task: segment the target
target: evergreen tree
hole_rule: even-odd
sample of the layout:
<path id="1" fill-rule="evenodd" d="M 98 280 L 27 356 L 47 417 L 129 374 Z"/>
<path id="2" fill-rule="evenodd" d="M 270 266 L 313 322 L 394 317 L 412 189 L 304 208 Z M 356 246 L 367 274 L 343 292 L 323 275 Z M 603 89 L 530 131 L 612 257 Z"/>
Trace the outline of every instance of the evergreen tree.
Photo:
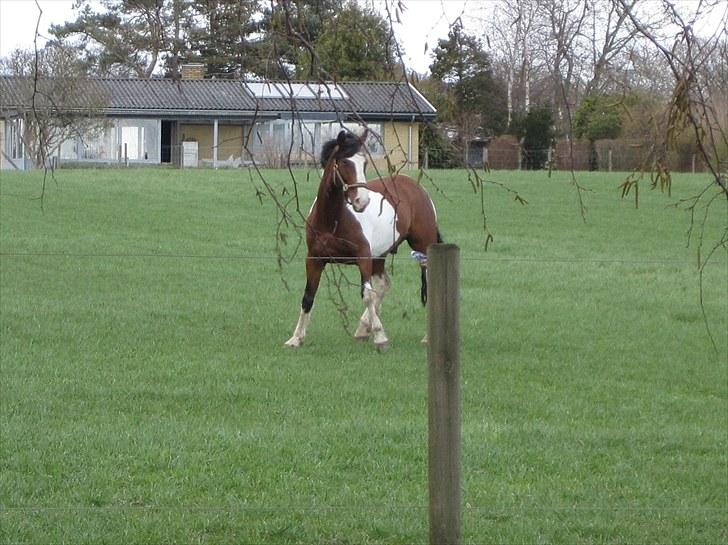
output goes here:
<path id="1" fill-rule="evenodd" d="M 78 0 L 79 15 L 75 21 L 51 26 L 50 32 L 60 42 L 71 40 L 77 49 L 79 55 L 90 71 L 102 75 L 150 77 L 160 63 L 165 52 L 169 51 L 170 45 L 168 29 L 174 27 L 172 1 L 158 0 L 135 1 L 127 0 Z"/>
<path id="2" fill-rule="evenodd" d="M 520 139 L 524 155 L 524 168 L 531 170 L 541 169 L 545 167 L 548 159 L 548 149 L 552 146 L 554 137 L 554 122 L 551 109 L 547 107 L 532 108 L 523 118 L 514 118 L 511 129 L 514 135 Z"/>
<path id="3" fill-rule="evenodd" d="M 192 16 L 187 19 L 185 27 L 188 45 L 184 60 L 205 63 L 208 76 L 223 77 L 242 77 L 247 73 L 256 73 L 260 71 L 260 49 L 256 35 L 259 30 L 255 15 L 260 12 L 259 0 L 193 0 L 189 6 Z"/>
<path id="4" fill-rule="evenodd" d="M 149 77 L 163 68 L 167 76 L 178 77 L 181 62 L 199 62 L 205 64 L 208 77 L 243 77 L 252 74 L 271 79 L 281 78 L 370 80 L 390 78 L 395 64 L 395 41 L 384 19 L 372 10 L 360 7 L 354 0 L 281 0 L 270 3 L 263 0 L 78 0 L 79 14 L 75 21 L 53 26 L 51 32 L 59 42 L 76 47 L 89 72 L 102 75 Z"/>
<path id="5" fill-rule="evenodd" d="M 593 94 L 584 98 L 576 112 L 574 124 L 574 133 L 577 138 L 585 138 L 589 141 L 590 155 L 590 170 L 598 170 L 598 159 L 596 149 L 596 140 L 612 138 L 616 138 L 621 134 L 622 122 L 620 108 L 621 98 L 604 95 Z"/>
<path id="6" fill-rule="evenodd" d="M 257 73 L 262 76 L 271 78 L 284 77 L 302 77 L 308 79 L 319 79 L 315 73 L 317 52 L 315 42 L 341 6 L 341 0 L 282 0 L 263 10 L 259 27 L 261 34 L 259 45 L 260 64 Z"/>
<path id="7" fill-rule="evenodd" d="M 432 78 L 441 81 L 450 106 L 448 110 L 452 113 L 442 121 L 457 125 L 459 143 L 465 148 L 469 139 L 479 136 L 498 134 L 504 130 L 507 122 L 507 110 L 505 85 L 494 77 L 491 67 L 491 61 L 480 40 L 464 32 L 461 21 L 457 20 L 451 28 L 447 40 L 440 40 L 434 52 L 435 58 L 430 67 Z"/>
<path id="8" fill-rule="evenodd" d="M 314 41 L 316 56 L 303 56 L 298 66 L 297 74 L 301 76 L 309 76 L 317 77 L 317 65 L 325 79 L 348 80 L 380 80 L 391 79 L 395 73 L 396 62 L 395 57 L 396 44 L 385 20 L 371 9 L 364 9 L 355 2 L 351 1 L 344 4 L 328 21 L 320 35 Z M 307 59 L 313 59 L 314 64 L 309 63 Z"/>

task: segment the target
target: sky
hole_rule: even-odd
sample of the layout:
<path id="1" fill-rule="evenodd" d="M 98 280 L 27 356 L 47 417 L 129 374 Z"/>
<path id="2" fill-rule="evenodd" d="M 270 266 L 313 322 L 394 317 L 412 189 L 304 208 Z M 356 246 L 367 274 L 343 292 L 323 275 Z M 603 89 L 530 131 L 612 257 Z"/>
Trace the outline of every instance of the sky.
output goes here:
<path id="1" fill-rule="evenodd" d="M 402 24 L 395 23 L 394 29 L 399 42 L 405 49 L 405 62 L 409 68 L 419 73 L 427 72 L 431 61 L 430 52 L 436 46 L 438 39 L 447 37 L 449 25 L 459 16 L 465 13 L 479 10 L 487 0 L 403 0 L 406 8 L 401 18 Z M 34 0 L 0 0 L 0 56 L 5 56 L 17 48 L 32 49 L 38 11 Z M 51 24 L 59 24 L 76 18 L 72 9 L 73 0 L 38 0 L 42 13 L 39 29 L 40 36 L 48 36 L 47 31 Z M 368 3 L 383 12 L 385 0 L 368 0 Z M 43 45 L 43 41 L 39 38 L 39 46 Z M 396 2 L 389 0 L 390 6 Z"/>

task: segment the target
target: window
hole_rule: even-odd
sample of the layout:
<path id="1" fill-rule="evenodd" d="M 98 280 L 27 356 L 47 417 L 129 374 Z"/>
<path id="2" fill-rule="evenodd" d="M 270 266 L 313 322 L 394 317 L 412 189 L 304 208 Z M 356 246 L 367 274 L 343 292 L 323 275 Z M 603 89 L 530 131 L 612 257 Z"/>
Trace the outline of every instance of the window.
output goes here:
<path id="1" fill-rule="evenodd" d="M 116 129 L 111 122 L 86 133 L 81 140 L 81 147 L 82 151 L 80 159 L 111 161 L 117 160 L 118 150 L 116 135 Z M 63 159 L 63 146 L 61 151 Z"/>
<path id="2" fill-rule="evenodd" d="M 315 92 L 317 97 L 323 98 L 327 98 L 335 100 L 345 100 L 349 98 L 343 90 L 339 87 L 334 84 L 312 84 L 313 88 L 315 85 Z"/>
<path id="3" fill-rule="evenodd" d="M 17 119 L 13 120 L 8 120 L 6 124 L 6 147 L 10 159 L 21 159 L 24 155 L 24 149 L 22 135 L 24 128 L 24 124 L 22 119 Z"/>
<path id="4" fill-rule="evenodd" d="M 118 120 L 121 159 L 125 158 L 132 161 L 160 162 L 160 157 L 161 136 L 160 133 L 160 121 L 156 120 L 134 119 L 127 120 Z"/>
<path id="5" fill-rule="evenodd" d="M 245 82 L 244 84 L 249 92 L 256 98 L 280 98 L 289 99 L 292 97 L 298 99 L 326 99 L 341 100 L 349 98 L 344 91 L 334 84 L 303 83 L 273 82 Z"/>
<path id="6" fill-rule="evenodd" d="M 245 85 L 252 95 L 256 98 L 284 98 L 284 96 L 274 83 L 266 82 L 246 82 Z"/>
<path id="7" fill-rule="evenodd" d="M 73 161 L 78 159 L 78 138 L 75 136 L 65 140 L 60 144 L 59 149 L 59 156 L 61 160 L 71 160 Z"/>

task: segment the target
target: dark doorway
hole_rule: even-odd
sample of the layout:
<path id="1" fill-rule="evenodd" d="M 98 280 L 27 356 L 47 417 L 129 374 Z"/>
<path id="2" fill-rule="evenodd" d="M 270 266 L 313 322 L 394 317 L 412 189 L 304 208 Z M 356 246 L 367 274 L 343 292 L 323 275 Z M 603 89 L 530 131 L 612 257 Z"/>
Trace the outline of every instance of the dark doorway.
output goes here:
<path id="1" fill-rule="evenodd" d="M 161 125 L 161 163 L 166 164 L 172 163 L 173 136 L 174 128 L 174 122 L 172 121 L 162 120 Z"/>

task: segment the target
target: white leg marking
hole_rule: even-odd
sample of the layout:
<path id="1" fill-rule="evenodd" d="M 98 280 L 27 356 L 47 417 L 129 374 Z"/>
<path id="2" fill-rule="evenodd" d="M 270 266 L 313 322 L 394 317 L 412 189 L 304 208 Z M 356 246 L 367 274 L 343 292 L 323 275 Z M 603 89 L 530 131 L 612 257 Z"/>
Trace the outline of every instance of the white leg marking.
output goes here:
<path id="1" fill-rule="evenodd" d="M 391 282 L 386 272 L 383 272 L 381 276 L 374 277 L 379 280 L 378 286 L 376 287 L 379 297 L 377 310 L 378 314 L 385 295 L 389 290 L 391 286 Z"/>
<path id="2" fill-rule="evenodd" d="M 367 310 L 369 318 L 370 329 L 374 337 L 374 343 L 377 348 L 384 348 L 388 343 L 388 339 L 384 330 L 376 309 L 378 296 L 369 283 L 365 283 L 364 288 L 364 294 L 363 301 Z"/>
<path id="3" fill-rule="evenodd" d="M 285 346 L 296 348 L 300 347 L 304 343 L 307 327 L 310 321 L 310 312 L 307 313 L 301 310 L 297 324 L 292 337 L 285 343 Z"/>
<path id="4" fill-rule="evenodd" d="M 379 315 L 383 298 L 389 289 L 390 285 L 389 277 L 386 272 L 381 275 L 373 276 L 372 279 L 373 296 L 375 300 L 375 310 L 377 315 Z M 365 309 L 359 321 L 359 324 L 353 336 L 358 340 L 364 340 L 368 338 L 372 329 L 368 306 L 365 306 Z"/>
<path id="5" fill-rule="evenodd" d="M 359 321 L 357 328 L 354 333 L 354 338 L 358 340 L 364 340 L 368 339 L 370 332 L 370 326 L 368 312 L 368 308 L 365 309 Z"/>

